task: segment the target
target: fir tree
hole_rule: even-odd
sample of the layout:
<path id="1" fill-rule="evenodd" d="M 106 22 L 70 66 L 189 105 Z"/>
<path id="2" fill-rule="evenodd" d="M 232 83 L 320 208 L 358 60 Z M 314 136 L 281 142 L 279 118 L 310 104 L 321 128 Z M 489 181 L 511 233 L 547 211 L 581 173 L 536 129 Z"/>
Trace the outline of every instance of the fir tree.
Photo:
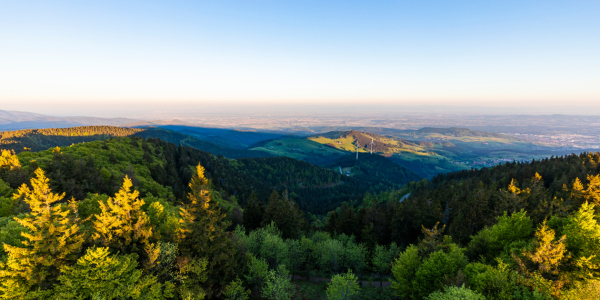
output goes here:
<path id="1" fill-rule="evenodd" d="M 0 161 L 0 169 L 14 170 L 20 168 L 21 166 L 17 156 L 15 154 L 13 150 L 9 151 L 10 150 L 1 150 Z"/>
<path id="2" fill-rule="evenodd" d="M 52 206 L 63 199 L 64 195 L 53 193 L 49 187 L 49 181 L 41 169 L 37 169 L 35 173 L 36 177 L 31 179 L 31 189 L 23 183 L 14 198 L 22 198 L 29 206 L 31 212 L 23 218 L 14 218 L 18 223 L 30 231 L 21 233 L 26 240 L 22 242 L 24 247 L 11 246 L 4 243 L 4 249 L 8 255 L 8 259 L 5 264 L 0 264 L 0 290 L 5 298 L 22 298 L 33 287 L 38 287 L 44 290 L 55 280 L 60 267 L 75 259 L 84 240 L 76 220 L 69 218 L 70 211 L 59 204 Z"/>
<path id="3" fill-rule="evenodd" d="M 264 208 L 262 202 L 258 201 L 258 197 L 254 191 L 252 191 L 250 198 L 246 207 L 243 212 L 243 224 L 246 229 L 250 231 L 259 228 L 262 222 L 263 218 L 263 214 Z"/>
<path id="4" fill-rule="evenodd" d="M 205 258 L 209 261 L 208 268 L 208 279 L 206 284 L 208 295 L 220 295 L 227 282 L 231 281 L 235 278 L 236 272 L 235 250 L 232 242 L 225 231 L 229 224 L 225 220 L 225 215 L 221 213 L 218 204 L 211 201 L 210 182 L 204 175 L 204 168 L 199 164 L 196 168 L 196 173 L 192 178 L 189 185 L 191 191 L 188 195 L 189 202 L 181 210 L 181 227 L 177 235 L 183 254 L 191 260 Z"/>
<path id="5" fill-rule="evenodd" d="M 300 231 L 303 225 L 303 216 L 297 204 L 287 198 L 287 190 L 283 193 L 286 197 L 282 198 L 277 191 L 273 191 L 269 199 L 269 203 L 265 209 L 262 225 L 265 226 L 273 221 L 282 233 L 283 238 L 298 238 L 300 234 Z"/>
<path id="6" fill-rule="evenodd" d="M 121 188 L 114 198 L 109 198 L 106 203 L 99 201 L 101 214 L 95 216 L 97 220 L 93 222 L 94 230 L 93 239 L 99 241 L 102 245 L 113 247 L 122 250 L 130 248 L 134 251 L 140 250 L 147 244 L 149 239 L 152 235 L 152 229 L 149 218 L 141 208 L 145 204 L 144 200 L 138 198 L 139 192 L 135 190 L 131 192 L 132 182 L 126 175 L 123 184 Z"/>

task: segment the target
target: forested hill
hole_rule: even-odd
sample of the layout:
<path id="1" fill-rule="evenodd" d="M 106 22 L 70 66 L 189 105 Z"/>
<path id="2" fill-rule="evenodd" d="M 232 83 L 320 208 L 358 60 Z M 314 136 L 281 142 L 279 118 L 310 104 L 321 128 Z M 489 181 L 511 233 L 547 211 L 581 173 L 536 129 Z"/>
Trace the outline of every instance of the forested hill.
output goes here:
<path id="1" fill-rule="evenodd" d="M 34 151 L 39 151 L 44 150 L 58 146 L 68 146 L 74 144 L 106 139 L 110 137 L 125 136 L 130 136 L 142 131 L 143 129 L 121 127 L 109 126 L 83 126 L 79 127 L 39 129 L 30 129 L 0 132 L 0 148 L 14 151 L 19 153 L 27 149 Z"/>
<path id="2" fill-rule="evenodd" d="M 272 157 L 268 153 L 238 149 L 234 149 L 200 140 L 193 137 L 170 130 L 155 128 L 133 128 L 110 126 L 83 126 L 82 127 L 39 129 L 10 131 L 0 132 L 0 148 L 14 151 L 17 153 L 28 150 L 33 151 L 40 151 L 59 146 L 69 146 L 73 144 L 89 142 L 97 140 L 103 140 L 113 137 L 135 136 L 148 137 L 157 137 L 169 142 L 188 146 L 212 153 L 216 155 L 222 155 L 229 158 L 252 157 Z"/>
<path id="3" fill-rule="evenodd" d="M 246 150 L 244 149 L 235 149 L 201 140 L 192 136 L 181 133 L 175 131 L 157 128 L 146 128 L 134 135 L 145 138 L 149 137 L 156 138 L 178 145 L 180 144 L 186 146 L 192 147 L 204 151 L 209 152 L 215 155 L 222 155 L 228 158 L 257 157 L 273 157 L 273 155 L 263 152 Z"/>
<path id="4" fill-rule="evenodd" d="M 380 243 L 394 242 L 406 245 L 417 242 L 418 237 L 422 234 L 422 227 L 431 228 L 438 222 L 446 226 L 446 233 L 452 236 L 453 240 L 466 245 L 471 237 L 486 226 L 490 226 L 497 222 L 496 217 L 502 215 L 504 211 L 510 213 L 524 209 L 536 225 L 552 217 L 563 217 L 578 210 L 585 199 L 600 205 L 600 153 L 586 153 L 533 161 L 529 163 L 509 163 L 491 168 L 486 168 L 439 175 L 430 181 L 425 180 L 409 183 L 402 194 L 397 194 L 392 198 L 387 194 L 374 206 L 369 209 L 376 218 L 348 221 L 342 221 L 357 224 L 373 224 Z M 360 235 L 360 229 L 352 230 L 344 229 L 344 233 Z M 330 228 L 339 228 L 337 224 L 329 224 Z M 349 214 L 338 210 L 338 214 Z"/>
<path id="5" fill-rule="evenodd" d="M 385 190 L 398 188 L 408 181 L 384 182 L 373 179 L 369 181 L 351 178 L 334 171 L 293 159 L 281 157 L 265 158 L 248 158 L 233 160 L 218 156 L 190 147 L 166 142 L 157 138 L 119 137 L 100 141 L 78 144 L 68 147 L 37 152 L 22 152 L 18 156 L 23 168 L 13 172 L 5 172 L 3 178 L 15 189 L 28 180 L 33 170 L 39 166 L 46 171 L 55 191 L 66 192 L 66 197 L 85 198 L 88 193 L 100 193 L 111 194 L 117 191 L 123 175 L 128 175 L 143 194 L 150 194 L 174 201 L 179 201 L 185 198 L 188 183 L 193 173 L 193 167 L 200 164 L 206 168 L 207 177 L 212 179 L 215 190 L 222 192 L 224 198 L 234 197 L 243 204 L 253 191 L 265 202 L 273 190 L 281 192 L 287 189 L 291 199 L 296 200 L 303 210 L 317 214 L 322 214 L 338 206 L 343 202 L 357 202 L 367 192 L 375 193 Z"/>

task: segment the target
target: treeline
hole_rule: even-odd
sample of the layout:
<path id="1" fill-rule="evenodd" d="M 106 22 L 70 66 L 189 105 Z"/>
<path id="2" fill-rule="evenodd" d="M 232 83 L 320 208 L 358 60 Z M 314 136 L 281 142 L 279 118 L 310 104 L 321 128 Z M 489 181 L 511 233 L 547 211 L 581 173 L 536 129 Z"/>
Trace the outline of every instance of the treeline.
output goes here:
<path id="1" fill-rule="evenodd" d="M 523 208 L 530 214 L 534 222 L 538 223 L 558 212 L 569 213 L 576 211 L 581 203 L 573 199 L 570 189 L 581 190 L 593 194 L 600 189 L 600 184 L 594 176 L 600 173 L 600 168 L 597 162 L 600 158 L 598 153 L 582 153 L 584 154 L 550 158 L 526 163 L 509 163 L 491 168 L 457 172 L 439 175 L 430 181 L 423 180 L 412 182 L 391 198 L 389 194 L 368 196 L 359 210 L 356 205 L 346 205 L 330 213 L 328 228 L 330 232 L 353 234 L 358 237 L 366 226 L 372 223 L 377 234 L 377 241 L 382 244 L 396 243 L 400 245 L 407 245 L 416 242 L 421 233 L 421 225 L 430 228 L 439 222 L 447 227 L 447 233 L 460 244 L 466 244 L 473 235 L 486 226 L 493 225 L 496 216 L 502 215 L 503 211 L 518 211 Z M 366 211 L 367 207 L 373 211 L 369 214 L 359 213 L 360 210 Z M 409 193 L 411 195 L 399 203 L 401 199 Z M 364 217 L 368 215 L 373 215 L 368 220 Z M 352 226 L 340 224 L 359 224 Z"/>
<path id="2" fill-rule="evenodd" d="M 378 276 L 378 281 L 390 280 L 393 287 L 381 290 L 381 297 L 407 299 L 599 299 L 600 289 L 600 153 L 589 153 L 441 175 L 430 181 L 413 182 L 400 189 L 363 194 L 361 204 L 351 199 L 321 219 L 302 208 L 313 201 L 300 195 L 302 189 L 327 192 L 337 177 L 334 172 L 289 159 L 269 158 L 231 160 L 188 147 L 151 138 L 119 137 L 33 153 L 4 151 L 0 157 L 0 263 L 0 297 L 7 299 L 204 299 L 287 299 L 299 297 L 291 276 L 333 277 L 327 288 L 327 299 L 340 299 L 340 295 L 360 296 L 359 278 Z M 360 181 L 342 176 L 339 186 L 361 185 Z M 242 211 L 238 203 L 247 203 Z"/>
<path id="3" fill-rule="evenodd" d="M 241 167 L 224 168 L 217 163 L 229 161 L 188 147 L 178 146 L 158 140 L 129 137 L 111 139 L 49 150 L 36 153 L 25 152 L 17 156 L 9 151 L 3 151 L 0 161 L 0 241 L 3 245 L 0 254 L 0 297 L 8 299 L 202 299 L 206 297 L 217 299 L 242 299 L 253 291 L 268 299 L 281 299 L 282 293 L 294 294 L 294 289 L 277 287 L 290 282 L 289 273 L 283 263 L 255 278 L 251 271 L 252 259 L 243 248 L 242 235 L 228 232 L 235 211 L 225 209 L 236 197 L 225 198 L 223 182 L 217 176 Z M 277 236 L 293 242 L 310 230 L 304 214 L 286 191 L 281 195 L 275 190 L 260 215 L 261 220 L 256 227 L 277 225 Z M 167 166 L 172 160 L 165 157 L 178 157 L 180 169 L 188 169 L 169 178 L 170 181 L 191 175 L 185 198 L 176 198 L 173 187 L 162 185 L 154 180 L 152 168 Z M 370 259 L 363 245 L 354 244 L 348 236 L 339 255 L 357 255 L 368 272 Z M 331 275 L 350 263 L 328 265 L 327 258 L 320 258 L 320 263 L 310 265 L 326 275 Z M 193 168 L 189 163 L 200 160 L 212 165 L 214 182 L 210 182 L 203 167 Z M 340 241 L 316 240 L 311 249 L 317 251 L 325 241 L 337 250 Z M 86 174 L 94 169 L 98 170 L 102 182 L 96 183 L 89 181 L 98 174 Z M 11 182 L 14 188 L 3 182 L 25 177 L 24 182 Z M 249 208 L 244 211 L 242 223 L 248 223 Z M 250 201 L 253 205 L 262 205 L 255 194 Z M 262 283 L 258 290 L 253 287 L 256 278 Z M 322 250 L 310 256 L 325 254 Z M 293 274 L 302 269 L 291 269 Z M 325 233 L 324 238 L 331 240 Z"/>
<path id="4" fill-rule="evenodd" d="M 36 169 L 30 183 L 22 185 L 11 198 L 0 198 L 3 205 L 8 200 L 25 209 L 23 213 L 10 217 L 0 218 L 0 238 L 3 244 L 0 254 L 0 298 L 5 299 L 197 299 L 222 297 L 235 288 L 235 272 L 239 258 L 229 234 L 224 229 L 229 225 L 216 203 L 212 201 L 209 181 L 205 178 L 202 167 L 198 166 L 190 185 L 190 192 L 184 204 L 176 206 L 165 199 L 149 195 L 143 199 L 137 190 L 132 189 L 132 180 L 126 175 L 118 191 L 111 195 L 90 194 L 84 199 L 65 199 L 65 193 L 55 193 L 49 186 L 50 181 L 41 168 Z"/>
<path id="5" fill-rule="evenodd" d="M 69 146 L 67 145 L 106 139 L 110 137 L 125 136 L 130 136 L 143 130 L 141 129 L 110 126 L 82 126 L 80 127 L 40 129 L 32 129 L 0 132 L 0 149 L 14 150 L 17 154 L 23 151 L 39 151 L 58 146 Z"/>
<path id="6" fill-rule="evenodd" d="M 218 156 L 190 147 L 169 143 L 156 138 L 119 137 L 38 152 L 24 152 L 18 155 L 24 167 L 12 172 L 6 172 L 3 178 L 11 187 L 16 188 L 27 181 L 38 166 L 44 169 L 51 180 L 52 187 L 58 191 L 66 193 L 66 197 L 84 198 L 89 193 L 103 193 L 110 194 L 116 192 L 124 175 L 128 175 L 143 196 L 150 194 L 174 201 L 184 199 L 187 194 L 187 185 L 193 174 L 193 166 L 200 164 L 206 167 L 206 176 L 212 180 L 213 187 L 224 199 L 245 204 L 254 191 L 265 204 L 273 190 L 281 192 L 287 189 L 291 197 L 304 211 L 316 214 L 324 214 L 345 202 L 358 202 L 366 192 L 376 193 L 400 185 L 378 184 L 376 180 L 363 181 L 343 176 L 336 172 L 289 158 L 252 158 L 233 160 Z"/>
<path id="7" fill-rule="evenodd" d="M 75 144 L 107 139 L 111 137 L 118 137 L 137 136 L 145 138 L 150 137 L 155 137 L 178 145 L 180 144 L 218 155 L 222 155 L 229 158 L 254 157 L 272 157 L 268 153 L 257 151 L 252 151 L 240 149 L 235 149 L 203 141 L 188 135 L 165 129 L 153 128 L 131 128 L 111 126 L 84 126 L 80 127 L 39 129 L 8 131 L 0 132 L 0 149 L 12 150 L 18 153 L 25 151 L 42 151 L 50 148 L 68 146 Z"/>

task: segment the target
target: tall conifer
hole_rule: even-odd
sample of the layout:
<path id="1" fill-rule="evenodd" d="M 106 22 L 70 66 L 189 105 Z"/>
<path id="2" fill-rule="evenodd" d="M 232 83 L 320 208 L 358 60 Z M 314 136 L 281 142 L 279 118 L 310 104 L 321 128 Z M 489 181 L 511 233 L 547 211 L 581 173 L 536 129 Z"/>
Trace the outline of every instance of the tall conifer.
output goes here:
<path id="1" fill-rule="evenodd" d="M 236 272 L 235 251 L 233 243 L 225 231 L 229 224 L 225 220 L 225 215 L 221 213 L 218 204 L 211 201 L 210 182 L 204 175 L 204 167 L 198 165 L 189 185 L 191 191 L 188 195 L 189 201 L 181 210 L 181 228 L 177 235 L 184 256 L 191 261 L 203 258 L 208 259 L 208 279 L 205 284 L 208 295 L 220 295 L 226 284 L 235 278 Z"/>
<path id="2" fill-rule="evenodd" d="M 252 191 L 250 198 L 246 207 L 243 212 L 243 221 L 244 227 L 248 230 L 253 230 L 259 228 L 263 219 L 263 212 L 264 210 L 263 205 L 258 199 L 256 192 Z"/>
<path id="3" fill-rule="evenodd" d="M 49 182 L 42 169 L 37 169 L 35 173 L 36 177 L 31 179 L 31 189 L 24 183 L 13 197 L 21 198 L 29 205 L 31 212 L 23 218 L 14 218 L 17 222 L 30 231 L 21 233 L 27 239 L 22 242 L 24 247 L 11 246 L 4 243 L 4 248 L 8 255 L 8 261 L 4 264 L 0 264 L 0 290 L 5 298 L 23 298 L 32 287 L 38 287 L 42 289 L 49 288 L 51 283 L 47 280 L 56 278 L 59 268 L 68 262 L 76 259 L 76 255 L 79 251 L 84 240 L 76 220 L 69 218 L 70 211 L 57 203 L 63 199 L 64 194 L 57 194 L 52 192 L 49 186 Z"/>
<path id="4" fill-rule="evenodd" d="M 107 202 L 99 202 L 102 213 L 96 216 L 96 221 L 94 221 L 94 231 L 93 238 L 98 241 L 103 245 L 112 247 L 123 250 L 132 245 L 134 251 L 142 248 L 142 246 L 148 243 L 148 239 L 152 236 L 152 228 L 148 216 L 141 208 L 145 203 L 143 199 L 138 199 L 139 191 L 131 191 L 132 182 L 126 175 L 123 184 L 121 188 L 114 198 L 109 198 Z"/>

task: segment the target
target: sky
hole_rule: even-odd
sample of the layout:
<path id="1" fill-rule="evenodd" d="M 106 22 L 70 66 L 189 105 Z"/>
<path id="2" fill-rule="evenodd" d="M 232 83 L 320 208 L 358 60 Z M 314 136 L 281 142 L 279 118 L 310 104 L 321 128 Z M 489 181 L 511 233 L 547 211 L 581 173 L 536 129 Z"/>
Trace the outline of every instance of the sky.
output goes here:
<path id="1" fill-rule="evenodd" d="M 136 111 L 184 111 L 192 113 L 207 107 L 288 106 L 349 105 L 443 107 L 481 107 L 492 113 L 499 109 L 518 112 L 520 107 L 533 111 L 600 114 L 600 1 L 323 1 L 0 1 L 0 109 L 64 115 L 101 113 L 120 117 Z"/>

